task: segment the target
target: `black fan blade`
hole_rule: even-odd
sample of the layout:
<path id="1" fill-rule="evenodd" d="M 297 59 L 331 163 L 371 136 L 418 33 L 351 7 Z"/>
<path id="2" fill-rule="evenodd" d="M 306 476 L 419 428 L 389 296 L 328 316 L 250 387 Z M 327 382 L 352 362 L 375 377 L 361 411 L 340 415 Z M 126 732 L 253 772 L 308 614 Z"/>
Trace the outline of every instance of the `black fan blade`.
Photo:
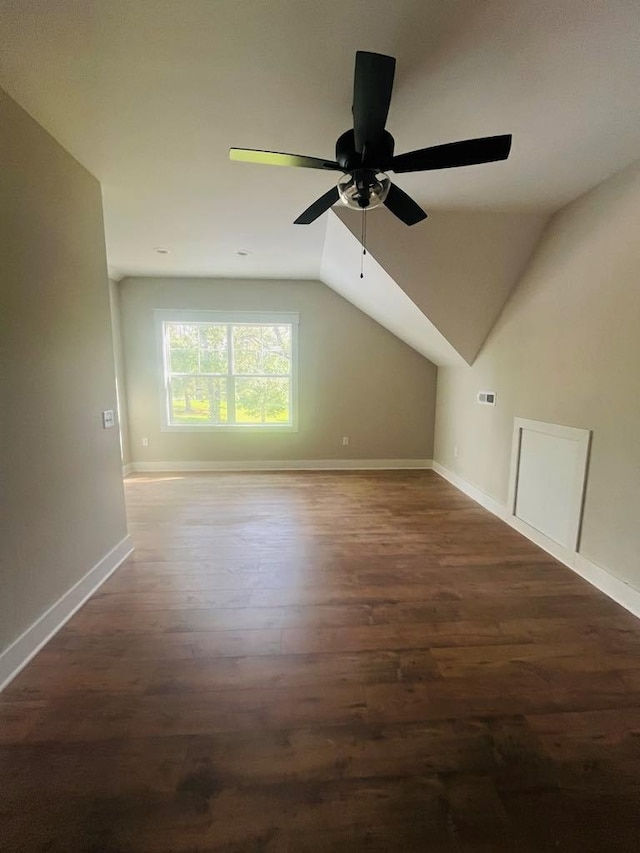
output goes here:
<path id="1" fill-rule="evenodd" d="M 361 154 L 364 146 L 374 144 L 384 130 L 388 114 L 392 92 L 396 60 L 392 57 L 374 53 L 358 51 L 356 57 L 354 81 L 353 111 L 355 143 L 356 151 Z"/>
<path id="2" fill-rule="evenodd" d="M 427 218 L 427 214 L 423 211 L 415 201 L 396 185 L 391 184 L 388 195 L 384 202 L 385 206 L 396 216 L 407 225 L 411 226 Z"/>
<path id="3" fill-rule="evenodd" d="M 509 156 L 512 139 L 511 134 L 491 137 L 473 139 L 435 146 L 399 155 L 393 158 L 391 169 L 397 173 L 433 170 L 472 165 L 504 160 Z"/>
<path id="4" fill-rule="evenodd" d="M 293 223 L 306 225 L 311 223 L 338 201 L 339 195 L 337 187 L 333 187 L 317 200 L 300 215 Z"/>
<path id="5" fill-rule="evenodd" d="M 300 167 L 342 171 L 337 162 L 299 155 L 250 149 L 244 149 L 230 148 L 229 153 L 230 160 L 270 165 Z"/>

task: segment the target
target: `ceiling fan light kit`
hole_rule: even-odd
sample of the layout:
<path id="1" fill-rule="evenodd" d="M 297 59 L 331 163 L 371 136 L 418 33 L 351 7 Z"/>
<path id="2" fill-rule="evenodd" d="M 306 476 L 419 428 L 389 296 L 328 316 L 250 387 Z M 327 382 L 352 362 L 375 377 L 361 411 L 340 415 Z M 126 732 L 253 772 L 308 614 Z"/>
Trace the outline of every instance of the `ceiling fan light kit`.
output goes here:
<path id="1" fill-rule="evenodd" d="M 384 204 L 390 190 L 391 182 L 387 174 L 371 170 L 371 174 L 363 174 L 365 170 L 358 170 L 353 173 L 345 173 L 338 182 L 337 186 L 340 198 L 347 207 L 360 211 L 373 209 Z"/>
<path id="2" fill-rule="evenodd" d="M 396 60 L 392 57 L 358 50 L 355 65 L 353 101 L 353 129 L 346 131 L 337 139 L 335 162 L 312 157 L 251 149 L 230 149 L 230 159 L 246 162 L 319 169 L 344 173 L 337 184 L 312 204 L 295 220 L 295 224 L 310 224 L 340 199 L 351 209 L 366 211 L 383 205 L 406 225 L 414 225 L 428 216 L 414 200 L 388 178 L 387 172 L 405 173 L 458 167 L 492 162 L 508 159 L 512 140 L 511 134 L 467 140 L 430 147 L 394 156 L 394 139 L 385 128 L 392 94 Z"/>

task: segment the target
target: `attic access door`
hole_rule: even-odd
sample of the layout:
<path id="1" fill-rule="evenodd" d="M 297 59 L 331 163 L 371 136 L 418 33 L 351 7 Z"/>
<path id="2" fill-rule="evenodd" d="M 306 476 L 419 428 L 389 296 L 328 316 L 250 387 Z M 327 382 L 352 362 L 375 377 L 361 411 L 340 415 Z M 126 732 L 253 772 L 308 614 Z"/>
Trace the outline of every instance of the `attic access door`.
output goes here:
<path id="1" fill-rule="evenodd" d="M 514 421 L 509 499 L 509 508 L 512 515 L 511 524 L 546 550 L 562 559 L 571 561 L 578 549 L 591 431 L 517 418 Z"/>

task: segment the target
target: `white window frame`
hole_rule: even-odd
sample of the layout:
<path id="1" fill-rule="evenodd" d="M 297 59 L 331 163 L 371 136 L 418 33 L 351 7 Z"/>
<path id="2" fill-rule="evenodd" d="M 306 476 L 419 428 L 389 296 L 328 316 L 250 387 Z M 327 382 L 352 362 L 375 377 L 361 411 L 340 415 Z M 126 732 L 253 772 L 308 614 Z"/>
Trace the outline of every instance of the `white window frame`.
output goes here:
<path id="1" fill-rule="evenodd" d="M 298 431 L 298 335 L 299 315 L 295 313 L 203 310 L 183 309 L 156 309 L 154 313 L 157 347 L 157 358 L 162 432 L 190 432 L 277 433 Z M 291 325 L 290 421 L 288 424 L 209 424 L 171 424 L 170 419 L 169 376 L 165 340 L 165 327 L 166 323 L 195 323 L 265 325 Z"/>

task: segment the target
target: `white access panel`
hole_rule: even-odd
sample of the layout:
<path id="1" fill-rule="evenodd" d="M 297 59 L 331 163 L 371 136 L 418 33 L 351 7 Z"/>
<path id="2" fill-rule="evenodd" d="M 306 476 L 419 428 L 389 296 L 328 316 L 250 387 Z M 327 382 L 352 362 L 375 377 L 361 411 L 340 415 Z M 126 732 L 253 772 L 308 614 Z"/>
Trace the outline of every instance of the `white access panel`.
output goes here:
<path id="1" fill-rule="evenodd" d="M 577 548 L 582 514 L 582 507 L 586 478 L 590 431 L 541 422 L 515 418 L 509 504 L 513 517 L 514 526 L 523 525 L 528 533 L 537 532 L 539 542 L 545 547 L 553 543 L 556 547 L 552 549 L 562 556 L 575 552 Z"/>
<path id="2" fill-rule="evenodd" d="M 572 494 L 578 462 L 578 445 L 574 442 L 563 438 L 529 430 L 523 430 L 521 440 L 515 515 L 560 544 L 567 546 L 569 542 L 572 513 Z"/>

